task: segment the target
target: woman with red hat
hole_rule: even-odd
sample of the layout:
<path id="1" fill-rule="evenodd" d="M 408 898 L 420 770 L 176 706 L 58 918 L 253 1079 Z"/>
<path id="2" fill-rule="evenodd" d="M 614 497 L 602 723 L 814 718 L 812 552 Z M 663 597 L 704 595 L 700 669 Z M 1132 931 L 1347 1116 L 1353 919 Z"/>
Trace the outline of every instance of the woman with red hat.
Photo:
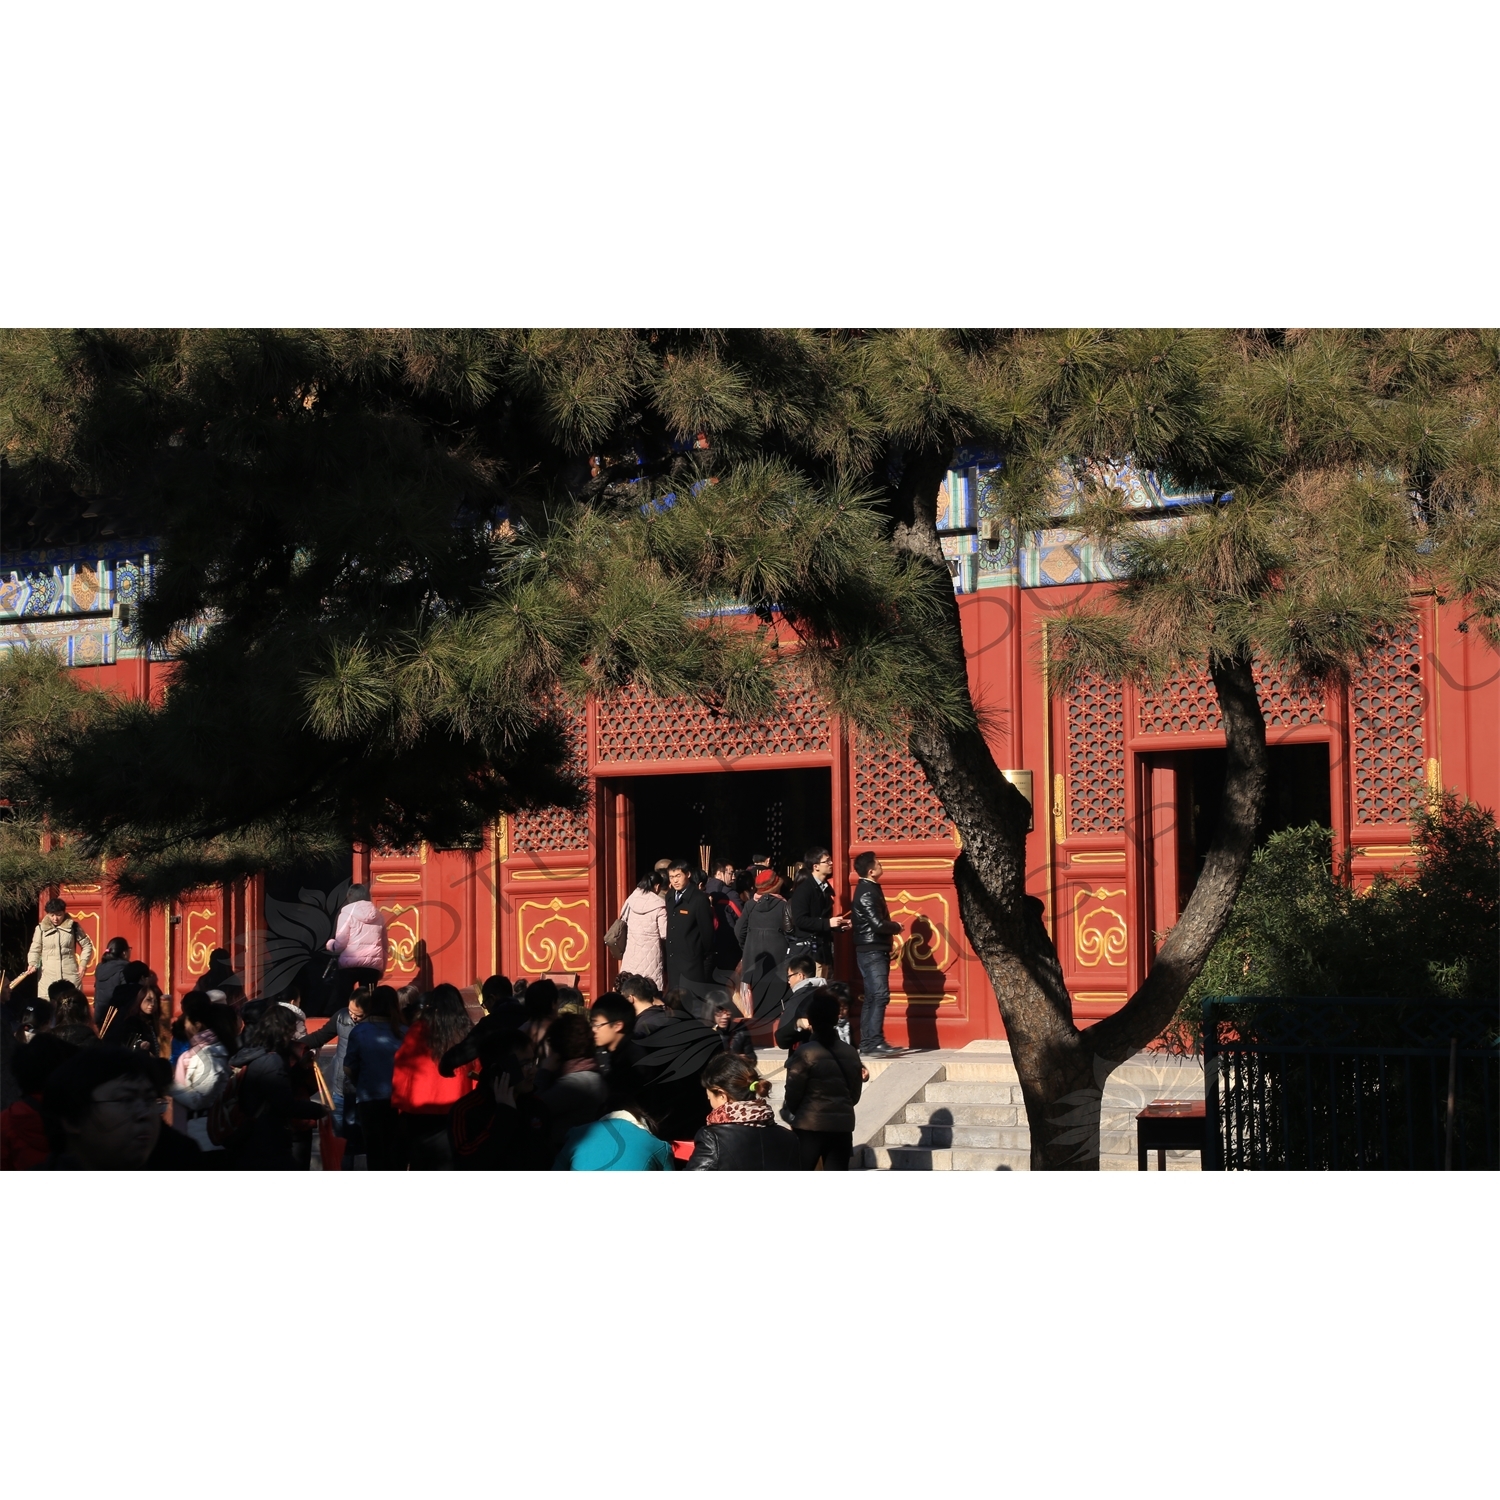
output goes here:
<path id="1" fill-rule="evenodd" d="M 782 878 L 771 868 L 756 870 L 754 898 L 746 904 L 735 928 L 735 935 L 742 948 L 741 975 L 743 982 L 752 986 L 774 970 L 785 981 L 789 941 L 794 931 L 789 904 L 779 893 L 783 884 Z"/>

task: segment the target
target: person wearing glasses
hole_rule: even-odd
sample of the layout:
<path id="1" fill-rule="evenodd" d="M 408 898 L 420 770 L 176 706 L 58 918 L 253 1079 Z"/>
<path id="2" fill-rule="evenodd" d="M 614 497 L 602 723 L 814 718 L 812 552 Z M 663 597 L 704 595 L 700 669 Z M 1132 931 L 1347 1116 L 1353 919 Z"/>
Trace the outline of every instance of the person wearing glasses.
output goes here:
<path id="1" fill-rule="evenodd" d="M 94 1047 L 78 1052 L 49 1075 L 42 1093 L 42 1113 L 52 1151 L 42 1170 L 169 1170 L 198 1169 L 205 1165 L 199 1146 L 181 1132 L 162 1129 L 163 1094 L 166 1087 L 166 1064 L 139 1051 Z"/>
<path id="2" fill-rule="evenodd" d="M 816 976 L 825 979 L 831 977 L 834 957 L 833 935 L 850 923 L 847 915 L 835 915 L 836 897 L 831 882 L 833 859 L 828 848 L 816 847 L 807 851 L 803 865 L 806 874 L 799 880 L 790 897 L 790 913 L 795 933 L 793 952 L 812 958 L 816 966 Z"/>

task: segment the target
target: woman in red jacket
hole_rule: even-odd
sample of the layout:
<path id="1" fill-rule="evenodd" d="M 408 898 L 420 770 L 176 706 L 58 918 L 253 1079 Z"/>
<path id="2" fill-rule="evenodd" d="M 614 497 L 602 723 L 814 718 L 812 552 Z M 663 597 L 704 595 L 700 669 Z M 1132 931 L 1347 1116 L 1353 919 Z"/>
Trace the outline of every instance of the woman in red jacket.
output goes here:
<path id="1" fill-rule="evenodd" d="M 466 1064 L 448 1078 L 439 1072 L 438 1061 L 469 1033 L 472 1024 L 457 987 L 442 983 L 433 989 L 422 1015 L 408 1031 L 394 1058 L 392 1102 L 398 1113 L 410 1170 L 450 1170 L 453 1165 L 448 1125 L 452 1106 L 474 1086 L 474 1064 Z"/>

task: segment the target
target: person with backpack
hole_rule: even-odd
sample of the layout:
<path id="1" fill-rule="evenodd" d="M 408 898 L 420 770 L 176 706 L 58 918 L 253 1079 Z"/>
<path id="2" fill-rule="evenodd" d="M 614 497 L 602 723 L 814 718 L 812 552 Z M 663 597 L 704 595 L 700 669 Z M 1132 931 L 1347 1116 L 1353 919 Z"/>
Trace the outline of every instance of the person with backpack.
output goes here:
<path id="1" fill-rule="evenodd" d="M 398 994 L 391 986 L 379 985 L 361 1003 L 364 1019 L 353 1027 L 346 1043 L 342 1071 L 346 1102 L 351 1098 L 368 1171 L 401 1170 L 405 1165 L 396 1113 L 392 1102 L 394 1065 L 404 1031 L 400 1024 Z"/>
<path id="2" fill-rule="evenodd" d="M 222 1018 L 228 1007 L 215 1004 L 206 994 L 191 991 L 182 1001 L 182 1028 L 189 1045 L 176 1061 L 171 1092 L 173 1103 L 173 1127 L 195 1141 L 204 1152 L 221 1152 L 224 1148 L 210 1139 L 208 1122 L 213 1104 L 229 1080 L 231 1072 L 229 1057 L 234 1041 L 232 1030 Z M 227 1041 L 220 1038 L 219 1031 L 224 1030 Z"/>
<path id="3" fill-rule="evenodd" d="M 330 1113 L 322 1104 L 300 1096 L 293 1084 L 293 1066 L 300 1060 L 301 1045 L 297 1038 L 298 1016 L 285 1005 L 273 1004 L 262 1014 L 248 1035 L 246 1046 L 233 1059 L 230 1076 L 209 1114 L 210 1141 L 226 1148 L 228 1165 L 234 1170 L 297 1170 L 298 1166 L 293 1147 L 293 1131 L 298 1121 L 315 1121 Z"/>
<path id="4" fill-rule="evenodd" d="M 840 1039 L 837 1032 L 838 1000 L 823 987 L 815 989 L 804 1010 L 811 1038 L 795 1049 L 787 1063 L 783 1118 L 791 1124 L 800 1146 L 803 1170 L 815 1170 L 820 1160 L 824 1170 L 848 1171 L 852 1155 L 855 1108 L 862 1091 L 862 1065 L 854 1048 Z"/>
<path id="5" fill-rule="evenodd" d="M 94 951 L 92 943 L 81 925 L 69 914 L 65 900 L 55 897 L 45 903 L 43 919 L 37 923 L 28 954 L 28 966 L 14 983 L 18 983 L 33 974 L 38 974 L 38 995 L 45 995 L 52 984 L 64 979 L 79 986 L 82 974 L 93 961 Z"/>

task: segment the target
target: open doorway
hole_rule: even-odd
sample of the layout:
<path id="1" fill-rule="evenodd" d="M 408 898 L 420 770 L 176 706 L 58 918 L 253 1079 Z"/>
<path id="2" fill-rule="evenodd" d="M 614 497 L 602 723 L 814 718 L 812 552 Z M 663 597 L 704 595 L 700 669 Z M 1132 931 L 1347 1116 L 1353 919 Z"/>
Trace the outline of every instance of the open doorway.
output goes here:
<path id="1" fill-rule="evenodd" d="M 685 859 L 697 865 L 706 856 L 711 863 L 727 858 L 743 868 L 755 854 L 767 854 L 773 867 L 784 872 L 811 846 L 832 844 L 832 774 L 826 767 L 794 770 L 738 771 L 633 777 L 614 783 L 632 802 L 632 875 L 648 872 L 660 858 Z"/>
<path id="2" fill-rule="evenodd" d="M 1221 819 L 1226 756 L 1224 749 L 1204 749 L 1146 757 L 1143 766 L 1146 797 L 1149 920 L 1152 931 L 1163 935 L 1178 919 L 1200 877 Z M 1268 747 L 1269 773 L 1265 807 L 1255 839 L 1259 847 L 1276 831 L 1314 823 L 1331 828 L 1331 788 L 1328 744 L 1312 743 Z"/>

